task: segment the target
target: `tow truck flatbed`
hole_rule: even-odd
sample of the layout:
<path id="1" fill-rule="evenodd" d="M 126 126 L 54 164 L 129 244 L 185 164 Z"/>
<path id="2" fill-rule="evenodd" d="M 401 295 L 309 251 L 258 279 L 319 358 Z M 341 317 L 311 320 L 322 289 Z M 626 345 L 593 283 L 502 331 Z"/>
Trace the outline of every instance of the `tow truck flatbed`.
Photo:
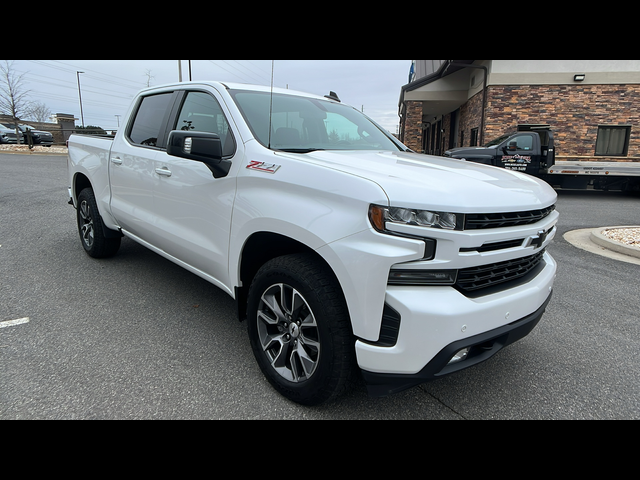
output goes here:
<path id="1" fill-rule="evenodd" d="M 569 174 L 580 175 L 598 175 L 621 176 L 640 176 L 640 162 L 605 162 L 583 161 L 560 161 L 549 167 L 546 173 L 553 175 L 565 175 Z"/>

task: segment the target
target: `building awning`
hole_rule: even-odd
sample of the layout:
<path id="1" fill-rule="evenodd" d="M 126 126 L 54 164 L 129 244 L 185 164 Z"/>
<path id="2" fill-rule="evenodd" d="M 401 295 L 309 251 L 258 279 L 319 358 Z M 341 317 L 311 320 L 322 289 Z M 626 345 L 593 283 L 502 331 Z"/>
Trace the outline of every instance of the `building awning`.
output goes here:
<path id="1" fill-rule="evenodd" d="M 403 114 L 405 101 L 422 101 L 423 115 L 435 117 L 449 113 L 457 109 L 468 100 L 471 71 L 460 64 L 472 64 L 475 60 L 448 60 L 442 64 L 441 68 L 431 74 L 404 85 L 401 89 L 399 104 L 399 115 Z"/>

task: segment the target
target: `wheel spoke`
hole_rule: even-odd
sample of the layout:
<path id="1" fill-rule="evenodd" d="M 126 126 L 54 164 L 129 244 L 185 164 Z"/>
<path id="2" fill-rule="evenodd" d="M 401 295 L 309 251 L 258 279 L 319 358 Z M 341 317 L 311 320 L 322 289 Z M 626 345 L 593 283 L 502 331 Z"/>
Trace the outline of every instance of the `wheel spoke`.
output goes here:
<path id="1" fill-rule="evenodd" d="M 319 351 L 320 347 L 320 343 L 316 340 L 305 336 L 302 334 L 299 338 L 300 343 L 302 343 L 305 347 L 309 347 L 316 350 L 317 351 Z"/>
<path id="2" fill-rule="evenodd" d="M 313 373 L 317 365 L 317 356 L 315 359 L 310 356 L 305 347 L 304 343 L 299 341 L 292 354 L 296 356 L 298 361 L 296 362 L 292 361 L 291 363 L 294 371 L 294 375 L 297 380 L 310 377 Z M 302 368 L 302 373 L 298 369 L 298 365 Z M 319 348 L 319 344 L 316 341 L 316 343 Z"/>
<path id="3" fill-rule="evenodd" d="M 82 218 L 85 222 L 89 222 L 93 219 L 91 219 L 90 211 L 88 205 L 86 201 L 83 201 L 80 206 L 80 214 Z"/>
<path id="4" fill-rule="evenodd" d="M 282 309 L 281 303 L 278 302 L 278 297 L 282 295 L 277 293 L 278 292 L 271 293 L 274 287 L 278 288 L 282 291 L 281 285 L 276 285 L 263 294 L 261 300 L 264 305 L 268 308 L 272 315 L 267 315 L 265 311 L 261 310 L 262 314 L 263 312 L 262 318 L 269 323 L 275 324 L 284 320 L 284 313 Z"/>

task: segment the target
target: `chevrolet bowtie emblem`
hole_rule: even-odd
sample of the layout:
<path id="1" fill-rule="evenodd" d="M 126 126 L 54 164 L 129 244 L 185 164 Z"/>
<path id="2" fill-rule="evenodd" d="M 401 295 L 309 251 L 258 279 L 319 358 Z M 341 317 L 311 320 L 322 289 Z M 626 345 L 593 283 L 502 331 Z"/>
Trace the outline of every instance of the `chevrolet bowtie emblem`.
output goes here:
<path id="1" fill-rule="evenodd" d="M 529 237 L 529 241 L 528 241 L 526 246 L 534 245 L 534 249 L 540 248 L 543 244 L 547 237 L 551 229 L 547 231 L 542 230 L 537 233 L 537 235 Z"/>

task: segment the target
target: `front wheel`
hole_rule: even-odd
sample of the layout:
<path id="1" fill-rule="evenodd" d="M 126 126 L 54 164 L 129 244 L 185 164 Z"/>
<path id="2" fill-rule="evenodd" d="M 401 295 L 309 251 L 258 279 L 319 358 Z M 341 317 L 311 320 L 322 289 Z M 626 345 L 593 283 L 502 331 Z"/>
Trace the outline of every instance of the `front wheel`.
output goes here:
<path id="1" fill-rule="evenodd" d="M 305 254 L 295 254 L 272 259 L 259 269 L 250 287 L 247 313 L 249 337 L 254 354 L 263 373 L 276 390 L 289 399 L 303 405 L 315 405 L 334 398 L 343 392 L 348 385 L 355 366 L 354 342 L 347 307 L 338 282 L 325 264 L 311 255 Z"/>
<path id="2" fill-rule="evenodd" d="M 92 188 L 84 188 L 78 196 L 77 219 L 78 229 L 83 248 L 91 257 L 98 258 L 104 258 L 114 255 L 120 247 L 121 240 L 120 236 L 106 237 L 103 222 L 98 210 L 94 194 Z"/>

